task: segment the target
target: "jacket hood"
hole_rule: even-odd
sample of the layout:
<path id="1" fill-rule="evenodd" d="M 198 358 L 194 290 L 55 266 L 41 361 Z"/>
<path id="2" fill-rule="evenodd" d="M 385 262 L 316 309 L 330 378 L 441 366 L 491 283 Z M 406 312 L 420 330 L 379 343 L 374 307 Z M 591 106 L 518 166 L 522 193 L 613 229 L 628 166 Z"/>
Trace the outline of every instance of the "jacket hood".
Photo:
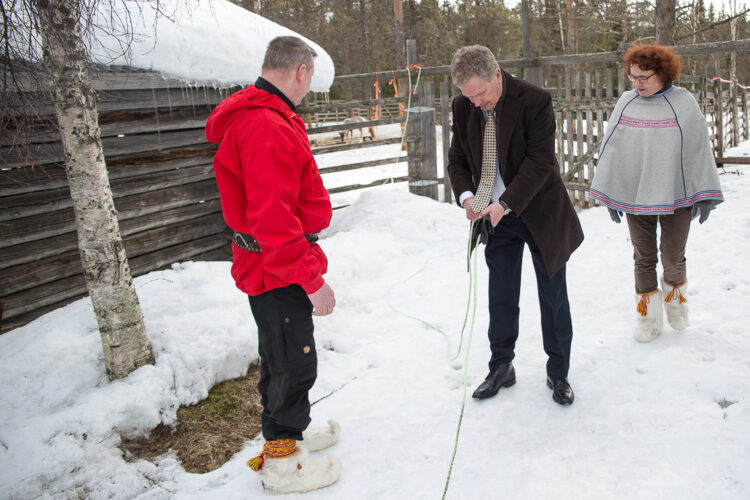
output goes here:
<path id="1" fill-rule="evenodd" d="M 207 120 L 205 129 L 208 141 L 216 143 L 221 142 L 228 128 L 234 119 L 246 110 L 257 108 L 268 108 L 276 111 L 288 121 L 294 114 L 281 98 L 251 85 L 233 94 L 219 104 L 212 112 Z"/>

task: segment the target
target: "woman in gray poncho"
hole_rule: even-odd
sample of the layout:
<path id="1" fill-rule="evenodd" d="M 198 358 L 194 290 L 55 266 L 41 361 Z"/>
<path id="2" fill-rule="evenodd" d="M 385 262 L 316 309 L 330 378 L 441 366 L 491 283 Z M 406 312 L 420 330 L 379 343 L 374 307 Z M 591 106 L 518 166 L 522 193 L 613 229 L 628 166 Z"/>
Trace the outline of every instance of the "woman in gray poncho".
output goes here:
<path id="1" fill-rule="evenodd" d="M 620 97 L 609 120 L 590 193 L 606 205 L 614 222 L 619 223 L 625 211 L 634 251 L 637 325 L 634 335 L 639 342 L 650 342 L 662 332 L 662 301 L 670 324 L 678 332 L 689 326 L 686 295 L 687 287 L 685 249 L 691 220 L 700 214 L 700 223 L 705 222 L 713 208 L 723 200 L 705 119 L 692 95 L 686 89 L 672 85 L 680 73 L 680 56 L 664 45 L 632 46 L 624 56 L 626 75 L 635 87 Z M 660 251 L 663 270 L 660 291 L 657 276 L 657 224 L 661 227 Z"/>

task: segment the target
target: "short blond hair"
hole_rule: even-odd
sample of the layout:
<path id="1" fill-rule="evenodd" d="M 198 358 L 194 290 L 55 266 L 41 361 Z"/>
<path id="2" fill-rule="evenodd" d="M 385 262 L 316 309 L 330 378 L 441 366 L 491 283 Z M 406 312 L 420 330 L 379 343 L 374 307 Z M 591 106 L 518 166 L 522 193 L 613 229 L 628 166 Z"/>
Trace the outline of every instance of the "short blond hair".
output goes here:
<path id="1" fill-rule="evenodd" d="M 497 60 L 491 50 L 485 46 L 477 45 L 472 45 L 459 48 L 455 53 L 451 62 L 451 74 L 454 84 L 458 86 L 465 84 L 468 80 L 475 76 L 479 77 L 487 81 L 491 81 L 493 74 L 499 67 Z"/>
<path id="2" fill-rule="evenodd" d="M 304 64 L 309 68 L 314 67 L 314 58 L 318 56 L 314 49 L 298 37 L 292 36 L 279 36 L 270 41 L 266 51 L 262 66 L 262 70 L 296 70 L 300 65 Z"/>

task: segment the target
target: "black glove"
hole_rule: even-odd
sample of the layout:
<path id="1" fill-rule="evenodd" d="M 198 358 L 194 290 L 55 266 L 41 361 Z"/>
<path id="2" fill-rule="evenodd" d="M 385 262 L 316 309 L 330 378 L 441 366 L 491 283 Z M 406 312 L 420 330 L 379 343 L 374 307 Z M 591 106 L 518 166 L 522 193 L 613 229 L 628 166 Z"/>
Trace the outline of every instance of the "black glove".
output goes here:
<path id="1" fill-rule="evenodd" d="M 710 212 L 714 207 L 714 205 L 711 201 L 706 200 L 702 201 L 699 201 L 694 204 L 692 208 L 691 219 L 695 219 L 700 213 L 699 223 L 702 224 L 708 219 Z"/>
<path id="2" fill-rule="evenodd" d="M 612 220 L 616 223 L 621 223 L 621 217 L 623 214 L 622 212 L 615 210 L 609 207 L 607 207 L 610 216 Z"/>
<path id="3" fill-rule="evenodd" d="M 489 215 L 487 215 L 482 218 L 474 222 L 472 229 L 472 233 L 470 238 L 469 247 L 467 254 L 467 268 L 470 268 L 470 257 L 475 248 L 480 244 L 487 244 L 489 234 L 494 234 L 494 228 L 491 224 Z"/>

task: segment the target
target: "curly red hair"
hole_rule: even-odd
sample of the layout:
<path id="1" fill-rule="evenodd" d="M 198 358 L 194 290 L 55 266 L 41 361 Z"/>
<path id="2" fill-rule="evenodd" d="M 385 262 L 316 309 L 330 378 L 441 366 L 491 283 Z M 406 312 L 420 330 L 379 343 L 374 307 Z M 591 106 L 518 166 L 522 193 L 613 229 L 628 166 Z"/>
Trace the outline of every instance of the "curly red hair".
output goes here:
<path id="1" fill-rule="evenodd" d="M 671 47 L 659 45 L 633 45 L 628 49 L 623 58 L 625 65 L 625 76 L 629 75 L 631 66 L 636 65 L 645 71 L 655 71 L 659 79 L 663 81 L 667 85 L 675 81 L 680 76 L 681 70 L 681 56 L 675 53 Z"/>

